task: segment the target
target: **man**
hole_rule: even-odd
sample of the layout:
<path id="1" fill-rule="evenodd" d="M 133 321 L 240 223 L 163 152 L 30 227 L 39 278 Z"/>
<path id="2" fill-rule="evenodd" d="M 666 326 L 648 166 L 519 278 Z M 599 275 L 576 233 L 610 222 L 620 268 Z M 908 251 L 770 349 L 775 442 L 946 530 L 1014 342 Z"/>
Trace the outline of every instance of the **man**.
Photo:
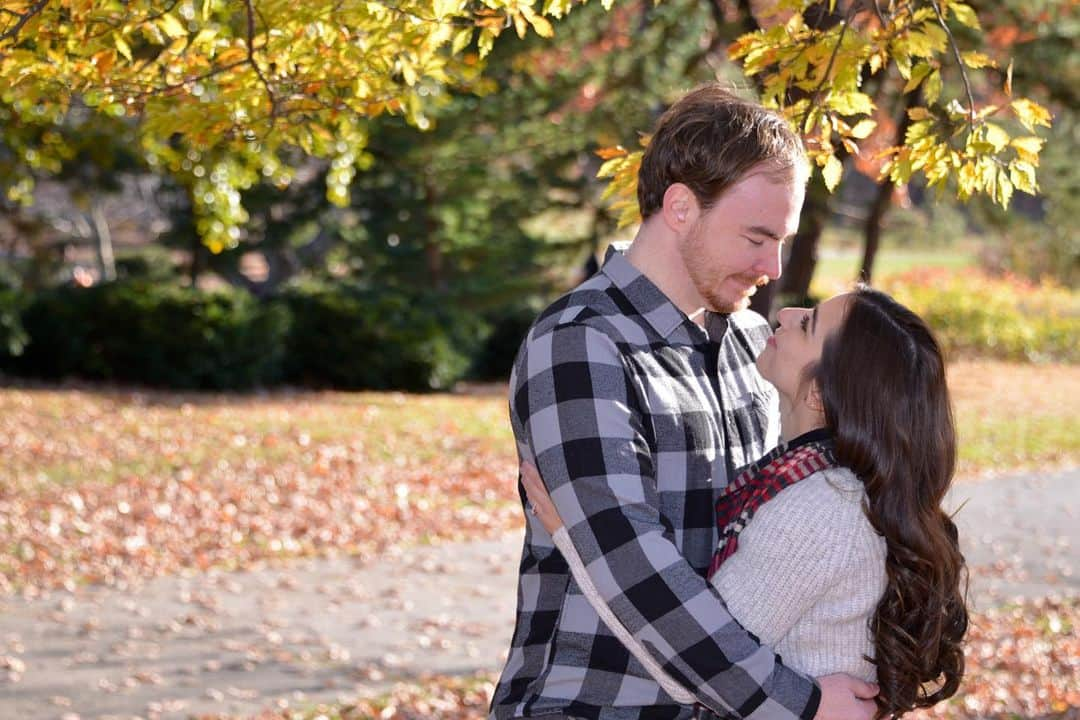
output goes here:
<path id="1" fill-rule="evenodd" d="M 511 419 L 521 459 L 537 465 L 592 580 L 619 622 L 708 710 L 748 718 L 844 718 L 871 720 L 875 687 L 841 675 L 814 681 L 793 671 L 735 622 L 704 577 L 716 544 L 713 497 L 741 467 L 763 454 L 776 439 L 774 395 L 752 365 L 770 332 L 763 318 L 744 309 L 756 288 L 780 276 L 782 243 L 796 232 L 808 167 L 800 142 L 780 117 L 712 85 L 693 91 L 664 113 L 646 151 L 639 174 L 638 197 L 643 223 L 627 254 L 609 253 L 601 271 L 540 314 L 518 356 L 511 381 Z M 491 718 L 560 717 L 629 720 L 691 717 L 692 709 L 676 703 L 600 621 L 541 525 L 530 517 L 520 569 L 516 626 L 507 663 L 492 701 Z"/>

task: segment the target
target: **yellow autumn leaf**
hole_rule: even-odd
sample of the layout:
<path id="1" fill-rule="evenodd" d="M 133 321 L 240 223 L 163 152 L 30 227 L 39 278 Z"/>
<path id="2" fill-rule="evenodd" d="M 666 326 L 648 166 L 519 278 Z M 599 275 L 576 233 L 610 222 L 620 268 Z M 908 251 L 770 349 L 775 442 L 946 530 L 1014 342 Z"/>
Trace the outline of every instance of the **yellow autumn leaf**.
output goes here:
<path id="1" fill-rule="evenodd" d="M 841 179 L 843 171 L 843 166 L 840 160 L 834 155 L 830 155 L 822 170 L 822 176 L 827 188 L 832 193 L 838 185 Z"/>
<path id="2" fill-rule="evenodd" d="M 939 70 L 935 70 L 928 75 L 924 85 L 924 97 L 928 103 L 933 104 L 939 99 L 942 88 L 942 80 Z"/>
<path id="3" fill-rule="evenodd" d="M 859 139 L 864 139 L 870 136 L 870 135 L 877 126 L 877 122 L 868 118 L 859 121 L 856 125 L 851 128 L 850 132 L 850 136 Z"/>
<path id="4" fill-rule="evenodd" d="M 962 62 L 968 67 L 974 69 L 978 69 L 986 67 L 997 67 L 997 63 L 990 57 L 983 53 L 975 51 L 968 51 L 961 54 Z"/>
<path id="5" fill-rule="evenodd" d="M 873 112 L 874 106 L 871 98 L 864 93 L 858 92 L 843 92 L 832 94 L 826 102 L 826 105 L 843 115 L 869 114 Z"/>
<path id="6" fill-rule="evenodd" d="M 1034 136 L 1023 136 L 1021 137 L 1013 138 L 1009 144 L 1015 149 L 1019 158 L 1024 161 L 1033 165 L 1038 166 L 1039 154 L 1045 142 L 1044 139 Z"/>
<path id="7" fill-rule="evenodd" d="M 468 27 L 457 32 L 454 36 L 452 41 L 451 52 L 456 55 L 460 53 L 471 43 L 474 32 L 474 28 Z"/>
<path id="8" fill-rule="evenodd" d="M 130 46 L 126 41 L 122 35 L 118 34 L 114 37 L 114 44 L 118 52 L 126 59 L 130 62 L 132 59 L 132 52 Z"/>
<path id="9" fill-rule="evenodd" d="M 1001 127 L 992 123 L 985 123 L 985 139 L 993 148 L 995 153 L 1001 151 L 1009 145 L 1010 135 Z"/>
<path id="10" fill-rule="evenodd" d="M 1014 186 L 1018 189 L 1030 195 L 1035 195 L 1038 190 L 1035 167 L 1030 163 L 1020 160 L 1016 160 L 1009 164 L 1009 176 Z"/>
<path id="11" fill-rule="evenodd" d="M 165 13 L 158 19 L 158 25 L 161 29 L 169 38 L 174 39 L 183 37 L 188 34 L 188 30 L 176 17 L 169 13 Z"/>
<path id="12" fill-rule="evenodd" d="M 1035 127 L 1039 125 L 1050 127 L 1052 118 L 1050 112 L 1043 106 L 1027 98 L 1021 98 L 1011 102 L 1010 105 L 1016 115 L 1017 119 L 1030 131 L 1034 131 Z"/>
<path id="13" fill-rule="evenodd" d="M 976 13 L 974 9 L 968 5 L 961 3 L 948 3 L 948 9 L 959 23 L 976 30 L 980 29 L 979 21 Z"/>

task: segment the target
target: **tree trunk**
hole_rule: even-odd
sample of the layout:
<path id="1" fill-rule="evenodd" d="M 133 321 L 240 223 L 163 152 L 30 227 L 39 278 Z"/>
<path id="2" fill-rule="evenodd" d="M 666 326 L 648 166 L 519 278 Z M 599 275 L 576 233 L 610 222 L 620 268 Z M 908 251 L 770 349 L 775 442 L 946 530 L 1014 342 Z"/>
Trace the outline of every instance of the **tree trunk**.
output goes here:
<path id="1" fill-rule="evenodd" d="M 810 286 L 816 266 L 818 245 L 828 218 L 830 195 L 818 175 L 808 184 L 806 199 L 801 213 L 799 230 L 792 242 L 790 253 L 779 281 L 760 288 L 752 299 L 751 308 L 766 317 L 770 316 L 773 301 L 779 294 L 789 296 L 792 302 L 802 303 L 808 300 Z M 835 10 L 830 11 L 827 3 L 819 2 L 805 9 L 804 16 L 808 24 L 819 29 L 826 29 L 839 23 L 844 16 Z M 750 32 L 761 28 L 753 14 L 751 0 L 738 0 L 738 7 L 743 16 L 745 32 Z M 787 101 L 791 104 L 810 94 L 794 87 L 788 94 Z M 759 75 L 754 78 L 759 95 L 763 90 Z M 845 154 L 837 153 L 842 162 Z"/>
<path id="2" fill-rule="evenodd" d="M 810 286 L 816 266 L 818 245 L 827 221 L 829 212 L 829 194 L 820 175 L 816 175 L 807 186 L 807 193 L 801 215 L 800 227 L 792 243 L 790 256 L 785 267 L 778 292 L 792 297 L 794 302 L 802 302 L 808 300 L 810 293 Z"/>
<path id="3" fill-rule="evenodd" d="M 858 279 L 861 282 L 869 284 L 872 278 L 872 268 L 879 246 L 883 219 L 888 209 L 894 188 L 892 181 L 886 178 L 879 183 L 876 195 L 864 225 L 864 243 L 862 263 Z"/>
<path id="4" fill-rule="evenodd" d="M 444 255 L 438 240 L 439 223 L 431 211 L 425 213 L 425 228 L 428 236 L 424 240 L 424 253 L 426 269 L 429 280 L 429 286 L 441 294 L 446 293 L 448 286 L 444 264 Z M 425 191 L 429 209 L 436 207 L 438 193 L 430 178 L 425 181 Z"/>
<path id="5" fill-rule="evenodd" d="M 867 284 L 871 282 L 873 265 L 879 248 L 884 218 L 889 208 L 895 185 L 890 179 L 885 178 L 879 182 L 875 199 L 864 225 L 864 243 L 862 263 L 858 279 Z M 900 117 L 897 122 L 897 129 L 894 144 L 902 143 L 911 121 L 907 111 L 921 102 L 921 91 L 917 90 L 906 95 Z"/>
<path id="6" fill-rule="evenodd" d="M 197 283 L 205 262 L 205 258 L 204 254 L 206 250 L 198 233 L 193 230 L 191 244 L 191 257 L 189 267 L 189 281 L 192 288 L 196 287 Z"/>
<path id="7" fill-rule="evenodd" d="M 96 200 L 92 202 L 90 213 L 100 276 L 102 281 L 112 281 L 116 279 L 115 258 L 110 228 L 101 203 Z"/>

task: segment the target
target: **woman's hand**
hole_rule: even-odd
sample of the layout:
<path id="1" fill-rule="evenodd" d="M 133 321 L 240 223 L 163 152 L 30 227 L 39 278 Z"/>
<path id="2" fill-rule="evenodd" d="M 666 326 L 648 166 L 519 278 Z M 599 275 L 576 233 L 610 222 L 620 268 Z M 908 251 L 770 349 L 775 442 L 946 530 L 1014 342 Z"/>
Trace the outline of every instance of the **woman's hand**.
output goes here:
<path id="1" fill-rule="evenodd" d="M 548 492 L 542 481 L 538 471 L 533 465 L 526 461 L 521 463 L 519 470 L 522 483 L 526 491 L 531 511 L 540 521 L 550 535 L 564 525 Z"/>

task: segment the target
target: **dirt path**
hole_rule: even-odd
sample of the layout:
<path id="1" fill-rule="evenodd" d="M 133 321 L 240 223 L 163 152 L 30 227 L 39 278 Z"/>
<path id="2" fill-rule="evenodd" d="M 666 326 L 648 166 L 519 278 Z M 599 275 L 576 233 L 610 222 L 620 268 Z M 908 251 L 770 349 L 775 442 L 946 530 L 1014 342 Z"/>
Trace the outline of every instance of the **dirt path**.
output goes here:
<path id="1" fill-rule="evenodd" d="M 103 718 L 186 718 L 194 713 L 249 713 L 268 706 L 300 706 L 320 700 L 338 700 L 380 690 L 423 673 L 464 674 L 501 667 L 512 627 L 520 536 L 515 534 L 493 540 L 413 549 L 360 568 L 347 558 L 306 561 L 238 573 L 210 573 L 158 579 L 136 589 L 80 588 L 76 593 L 58 592 L 30 602 L 19 599 L 0 600 L 0 672 L 6 664 L 7 677 L 0 676 L 0 720 L 49 720 Z M 1038 476 L 1011 476 L 958 484 L 948 504 L 954 509 L 966 501 L 957 517 L 973 576 L 972 602 L 980 611 L 1017 597 L 1080 594 L 1080 468 Z"/>

